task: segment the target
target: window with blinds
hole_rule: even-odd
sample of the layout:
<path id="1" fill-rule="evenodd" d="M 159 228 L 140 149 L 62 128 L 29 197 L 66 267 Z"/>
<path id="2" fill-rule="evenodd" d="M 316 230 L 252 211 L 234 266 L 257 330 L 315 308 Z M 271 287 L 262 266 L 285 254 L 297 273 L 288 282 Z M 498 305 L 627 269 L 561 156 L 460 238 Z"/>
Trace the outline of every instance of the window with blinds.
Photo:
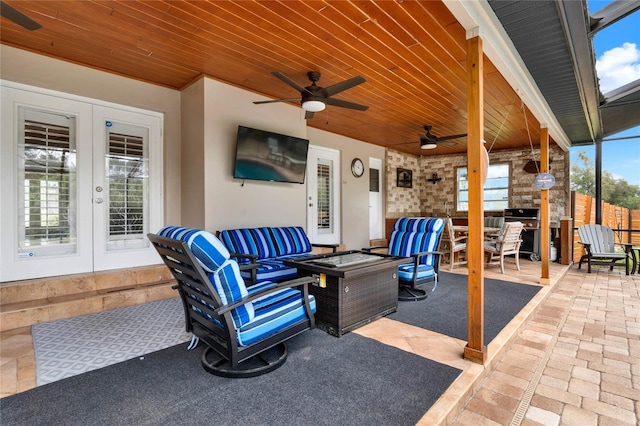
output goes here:
<path id="1" fill-rule="evenodd" d="M 148 175 L 145 157 L 145 138 L 141 136 L 118 133 L 108 133 L 107 176 L 109 188 L 108 230 L 109 240 L 115 240 L 126 239 L 132 237 L 143 237 L 145 230 L 145 216 L 146 188 Z"/>
<path id="2" fill-rule="evenodd" d="M 51 120 L 34 120 L 33 118 L 47 118 L 45 113 L 22 110 L 21 121 L 22 136 L 19 150 L 24 157 L 20 169 L 20 197 L 18 218 L 20 222 L 20 247 L 26 249 L 41 246 L 69 244 L 75 236 L 75 231 L 71 225 L 74 215 L 72 203 L 76 200 L 72 190 L 75 185 L 76 157 L 75 144 L 72 138 L 73 118 L 50 115 Z"/>
<path id="3" fill-rule="evenodd" d="M 333 215 L 331 203 L 332 174 L 330 164 L 320 164 L 317 167 L 317 216 L 318 230 L 333 230 Z"/>

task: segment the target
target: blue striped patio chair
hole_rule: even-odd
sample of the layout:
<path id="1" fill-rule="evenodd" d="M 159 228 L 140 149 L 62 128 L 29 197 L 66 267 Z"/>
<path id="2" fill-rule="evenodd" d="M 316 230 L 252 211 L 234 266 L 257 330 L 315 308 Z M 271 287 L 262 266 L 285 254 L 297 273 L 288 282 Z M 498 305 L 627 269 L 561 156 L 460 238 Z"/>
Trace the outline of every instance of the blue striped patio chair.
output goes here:
<path id="1" fill-rule="evenodd" d="M 314 297 L 308 293 L 308 284 L 317 281 L 312 276 L 276 283 L 265 281 L 247 288 L 240 274 L 239 266 L 222 243 L 211 232 L 169 225 L 155 234 L 148 234 L 149 239 L 177 281 L 176 287 L 183 303 L 187 331 L 196 336 L 189 348 L 195 347 L 199 339 L 207 345 L 202 357 L 202 364 L 206 371 L 223 377 L 252 377 L 275 370 L 285 362 L 287 355 L 285 341 L 315 326 L 314 314 L 317 306 Z"/>

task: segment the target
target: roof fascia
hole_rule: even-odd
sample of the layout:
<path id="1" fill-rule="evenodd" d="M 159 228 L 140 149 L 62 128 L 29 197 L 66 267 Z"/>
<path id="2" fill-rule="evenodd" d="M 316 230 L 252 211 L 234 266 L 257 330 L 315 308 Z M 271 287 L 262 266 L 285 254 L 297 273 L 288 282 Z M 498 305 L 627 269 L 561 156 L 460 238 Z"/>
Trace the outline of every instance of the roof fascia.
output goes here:
<path id="1" fill-rule="evenodd" d="M 541 127 L 548 127 L 550 136 L 565 152 L 571 146 L 571 142 L 559 123 L 505 30 L 486 0 L 477 1 L 457 0 L 443 0 L 443 2 L 467 32 L 467 37 L 478 35 L 482 38 L 484 52 L 519 96 L 540 123 Z"/>
<path id="2" fill-rule="evenodd" d="M 594 23 L 591 27 L 590 34 L 592 36 L 597 32 L 638 10 L 640 10 L 640 0 L 628 1 L 630 0 L 616 0 L 606 6 L 591 14 L 591 17 Z"/>
<path id="3" fill-rule="evenodd" d="M 585 1 L 556 2 L 571 55 L 577 86 L 586 120 L 592 140 L 600 140 L 603 136 L 603 132 L 599 108 L 600 99 L 595 66 L 594 50 L 592 44 L 592 39 L 588 34 L 586 24 L 588 14 Z"/>

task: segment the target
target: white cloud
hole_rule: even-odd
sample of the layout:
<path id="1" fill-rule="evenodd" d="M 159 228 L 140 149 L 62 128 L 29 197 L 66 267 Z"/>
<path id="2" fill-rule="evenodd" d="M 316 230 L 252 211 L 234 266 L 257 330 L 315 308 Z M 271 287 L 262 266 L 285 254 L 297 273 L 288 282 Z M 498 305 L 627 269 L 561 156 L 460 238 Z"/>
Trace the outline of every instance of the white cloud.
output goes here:
<path id="1" fill-rule="evenodd" d="M 635 43 L 626 42 L 620 47 L 616 47 L 605 52 L 596 62 L 596 69 L 600 82 L 600 89 L 602 93 L 607 93 L 615 89 L 640 78 L 640 50 Z"/>

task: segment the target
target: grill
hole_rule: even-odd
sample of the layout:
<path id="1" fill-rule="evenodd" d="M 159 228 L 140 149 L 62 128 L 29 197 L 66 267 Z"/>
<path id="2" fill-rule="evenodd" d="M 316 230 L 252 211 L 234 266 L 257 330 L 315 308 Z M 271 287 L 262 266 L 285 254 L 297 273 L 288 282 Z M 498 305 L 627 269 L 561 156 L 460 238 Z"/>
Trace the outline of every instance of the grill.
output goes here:
<path id="1" fill-rule="evenodd" d="M 523 240 L 520 251 L 520 254 L 528 255 L 532 261 L 540 261 L 540 215 L 539 208 L 511 208 L 509 209 L 505 209 L 503 214 L 506 222 L 511 222 L 518 221 L 524 224 L 525 231 L 522 235 Z"/>

